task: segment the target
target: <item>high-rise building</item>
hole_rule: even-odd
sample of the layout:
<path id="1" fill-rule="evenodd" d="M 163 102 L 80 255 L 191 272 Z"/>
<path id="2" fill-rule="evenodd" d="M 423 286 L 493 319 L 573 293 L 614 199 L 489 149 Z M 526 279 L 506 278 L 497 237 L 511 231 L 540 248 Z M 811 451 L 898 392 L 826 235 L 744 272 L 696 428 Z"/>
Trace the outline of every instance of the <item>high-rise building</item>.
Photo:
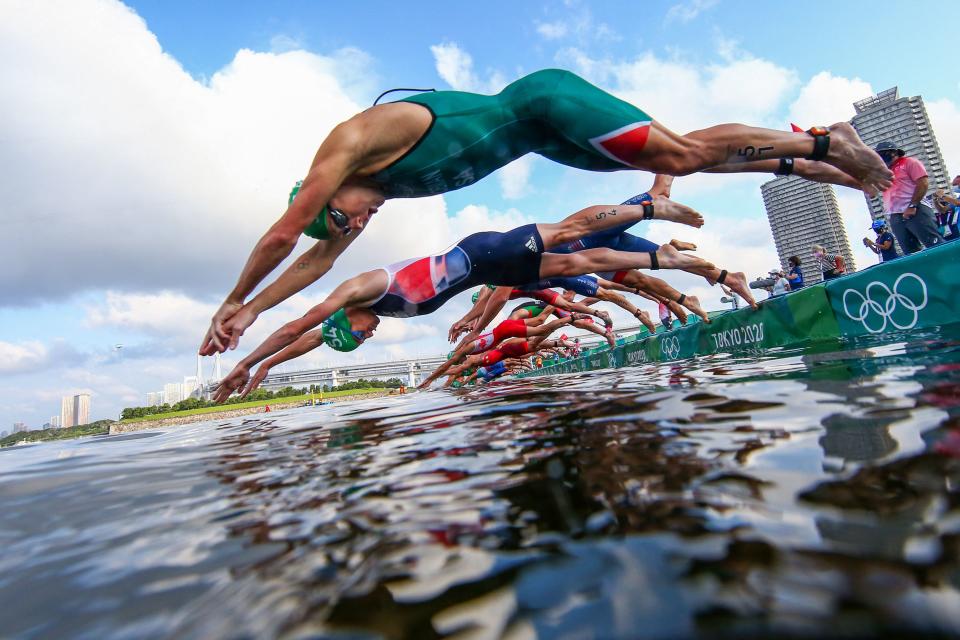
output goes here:
<path id="1" fill-rule="evenodd" d="M 796 176 L 786 176 L 776 178 L 762 185 L 761 189 L 769 222 L 781 265 L 785 270 L 789 269 L 788 258 L 794 255 L 801 257 L 805 282 L 813 284 L 822 280 L 822 274 L 815 266 L 811 248 L 815 243 L 824 246 L 828 252 L 837 253 L 843 256 L 849 271 L 855 270 L 855 263 L 843 224 L 835 192 L 831 185 L 813 182 Z"/>
<path id="2" fill-rule="evenodd" d="M 61 420 L 61 416 L 52 416 L 50 419 L 50 423 L 51 427 L 56 428 L 60 428 L 62 425 Z"/>
<path id="3" fill-rule="evenodd" d="M 146 406 L 157 406 L 162 404 L 163 396 L 163 391 L 158 391 L 156 392 L 148 392 L 146 395 Z"/>
<path id="4" fill-rule="evenodd" d="M 183 388 L 182 383 L 166 383 L 164 386 L 163 396 L 164 394 L 164 403 L 172 405 L 183 400 L 182 392 Z"/>
<path id="5" fill-rule="evenodd" d="M 198 379 L 196 376 L 186 376 L 183 381 L 182 388 L 182 398 L 185 399 L 192 397 L 199 388 Z"/>
<path id="6" fill-rule="evenodd" d="M 83 393 L 73 396 L 73 404 L 74 426 L 89 424 L 90 404 L 90 394 Z"/>
<path id="7" fill-rule="evenodd" d="M 76 424 L 75 420 L 73 396 L 63 396 L 61 402 L 60 425 L 65 428 L 75 426 Z"/>
<path id="8" fill-rule="evenodd" d="M 13 426 L 13 433 L 23 432 L 28 430 L 26 424 L 22 422 L 16 422 Z"/>
<path id="9" fill-rule="evenodd" d="M 898 87 L 894 87 L 853 103 L 856 113 L 851 122 L 864 143 L 871 147 L 884 140 L 889 140 L 897 144 L 906 154 L 921 161 L 927 169 L 931 191 L 949 186 L 949 177 L 921 96 L 900 97 Z M 867 201 L 873 220 L 882 215 L 882 199 L 868 197 Z"/>

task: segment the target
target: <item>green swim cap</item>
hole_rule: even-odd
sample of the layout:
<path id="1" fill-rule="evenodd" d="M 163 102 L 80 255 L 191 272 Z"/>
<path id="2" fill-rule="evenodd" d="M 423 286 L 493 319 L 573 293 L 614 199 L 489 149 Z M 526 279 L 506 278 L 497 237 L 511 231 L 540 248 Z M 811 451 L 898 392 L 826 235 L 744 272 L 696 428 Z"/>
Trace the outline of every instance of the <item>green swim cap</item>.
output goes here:
<path id="1" fill-rule="evenodd" d="M 326 320 L 322 323 L 321 330 L 324 343 L 336 351 L 347 352 L 351 351 L 359 347 L 362 342 L 353 335 L 350 321 L 344 309 L 340 309 Z"/>
<path id="2" fill-rule="evenodd" d="M 316 239 L 321 240 L 330 239 L 330 234 L 327 225 L 328 208 L 325 205 L 314 221 L 303 230 L 304 235 Z M 300 180 L 296 182 L 289 195 L 288 202 L 288 206 L 292 204 L 304 181 Z"/>

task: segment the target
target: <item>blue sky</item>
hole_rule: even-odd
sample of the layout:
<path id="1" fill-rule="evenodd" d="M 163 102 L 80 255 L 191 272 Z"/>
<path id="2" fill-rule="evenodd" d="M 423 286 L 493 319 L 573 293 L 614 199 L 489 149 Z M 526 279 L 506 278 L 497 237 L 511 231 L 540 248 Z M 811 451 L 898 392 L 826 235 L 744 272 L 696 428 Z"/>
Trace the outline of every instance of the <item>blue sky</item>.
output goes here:
<path id="1" fill-rule="evenodd" d="M 0 190 L 5 194 L 0 270 L 0 431 L 21 420 L 36 428 L 59 410 L 59 396 L 87 390 L 93 394 L 93 418 L 115 417 L 121 407 L 142 404 L 146 393 L 194 372 L 194 350 L 210 314 L 232 284 L 257 237 L 281 213 L 288 186 L 301 177 L 326 130 L 368 104 L 381 90 L 402 86 L 494 91 L 523 74 L 544 67 L 566 67 L 640 106 L 679 132 L 730 120 L 785 129 L 792 119 L 807 127 L 850 118 L 852 101 L 897 84 L 903 94 L 924 96 L 949 170 L 960 171 L 960 83 L 947 67 L 955 46 L 936 26 L 958 24 L 960 5 L 954 2 L 901 3 L 863 2 L 754 3 L 706 0 L 671 2 L 440 3 L 188 2 L 77 0 L 62 6 L 17 1 L 0 6 Z M 590 175 L 527 158 L 464 190 L 432 199 L 392 202 L 331 274 L 304 295 L 260 319 L 228 364 L 281 323 L 300 314 L 345 276 L 395 260 L 434 251 L 469 231 L 560 218 L 585 205 L 620 201 L 646 187 L 649 177 L 634 173 Z M 755 276 L 776 262 L 758 187 L 768 176 L 697 176 L 676 181 L 674 197 L 705 212 L 709 225 L 690 234 L 654 223 L 647 234 L 658 241 L 678 235 L 698 243 L 704 256 Z M 354 356 L 370 360 L 445 351 L 445 327 L 464 310 L 465 296 L 429 318 L 391 324 Z M 861 194 L 837 189 L 854 247 L 867 215 Z M 672 282 L 717 307 L 718 293 L 696 279 L 677 275 Z M 341 355 L 316 352 L 302 366 L 328 364 Z"/>

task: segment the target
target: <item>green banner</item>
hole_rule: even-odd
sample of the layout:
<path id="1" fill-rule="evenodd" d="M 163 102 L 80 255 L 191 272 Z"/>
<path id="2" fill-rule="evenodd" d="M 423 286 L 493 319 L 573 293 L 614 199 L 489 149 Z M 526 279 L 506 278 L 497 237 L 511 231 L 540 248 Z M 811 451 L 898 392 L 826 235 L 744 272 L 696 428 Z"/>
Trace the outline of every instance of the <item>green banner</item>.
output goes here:
<path id="1" fill-rule="evenodd" d="M 764 300 L 757 311 L 748 308 L 711 315 L 712 323 L 695 322 L 652 336 L 644 333 L 626 340 L 614 349 L 595 350 L 578 359 L 565 361 L 520 375 L 526 377 L 684 359 L 700 354 L 723 353 L 755 353 L 766 348 L 795 345 L 843 336 L 878 335 L 957 322 L 960 318 L 957 301 L 960 288 L 955 272 L 960 261 L 959 241 L 879 265 L 826 283 L 808 287 L 788 295 Z"/>
<path id="2" fill-rule="evenodd" d="M 827 283 L 825 287 L 843 336 L 878 335 L 946 324 L 958 321 L 957 288 L 957 264 L 960 257 L 960 243 L 949 244 L 878 265 Z"/>

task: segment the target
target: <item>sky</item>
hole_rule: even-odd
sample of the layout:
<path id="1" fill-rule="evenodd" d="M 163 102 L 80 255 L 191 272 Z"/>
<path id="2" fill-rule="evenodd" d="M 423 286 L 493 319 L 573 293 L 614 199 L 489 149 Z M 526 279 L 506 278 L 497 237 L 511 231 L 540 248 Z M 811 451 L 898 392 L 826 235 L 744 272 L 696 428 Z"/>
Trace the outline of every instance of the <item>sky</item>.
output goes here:
<path id="1" fill-rule="evenodd" d="M 305 174 L 318 146 L 333 126 L 366 107 L 386 88 L 409 87 L 494 92 L 525 74 L 546 67 L 564 68 L 637 105 L 679 133 L 729 121 L 768 127 L 827 125 L 853 117 L 852 102 L 897 84 L 902 94 L 923 96 L 949 172 L 960 172 L 960 79 L 946 67 L 956 48 L 935 26 L 958 24 L 960 3 L 859 2 L 755 3 L 726 0 L 567 2 L 359 2 L 347 3 L 230 1 L 0 0 L 0 432 L 21 421 L 36 429 L 59 412 L 61 395 L 91 393 L 91 419 L 116 418 L 123 407 L 144 405 L 145 395 L 195 372 L 197 348 L 214 310 L 232 287 L 254 243 L 283 212 L 291 185 Z M 394 261 L 437 252 L 468 233 L 558 220 L 587 205 L 617 203 L 648 188 L 652 176 L 639 171 L 591 175 L 529 155 L 466 189 L 430 198 L 389 201 L 328 275 L 292 300 L 264 314 L 223 362 L 224 372 L 281 324 L 303 314 L 345 278 Z M 701 231 L 653 222 L 640 232 L 661 243 L 674 237 L 697 243 L 701 256 L 754 278 L 778 263 L 758 187 L 771 175 L 700 175 L 677 179 L 672 197 L 701 211 L 708 222 Z M 466 292 L 430 316 L 409 320 L 385 319 L 375 338 L 349 355 L 320 349 L 286 365 L 286 370 L 445 353 L 447 327 L 468 308 Z M 859 267 L 877 260 L 860 243 L 870 219 L 861 193 L 837 187 L 838 198 Z M 669 282 L 718 309 L 720 292 L 692 275 L 667 274 Z"/>

